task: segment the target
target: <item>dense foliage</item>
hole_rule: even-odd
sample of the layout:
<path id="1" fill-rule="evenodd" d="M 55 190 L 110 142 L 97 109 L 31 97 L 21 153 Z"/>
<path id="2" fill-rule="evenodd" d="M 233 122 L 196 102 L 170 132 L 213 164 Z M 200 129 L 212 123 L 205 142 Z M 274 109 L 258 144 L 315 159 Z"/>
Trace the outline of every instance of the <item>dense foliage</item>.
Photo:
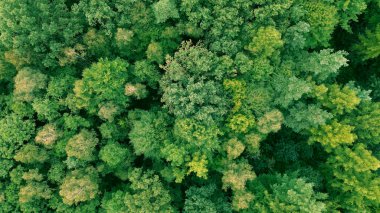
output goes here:
<path id="1" fill-rule="evenodd" d="M 0 212 L 148 212 L 227 212 L 303 212 L 307 213 L 330 212 L 379 212 L 380 205 L 380 1 L 375 0 L 56 0 L 0 0 Z"/>

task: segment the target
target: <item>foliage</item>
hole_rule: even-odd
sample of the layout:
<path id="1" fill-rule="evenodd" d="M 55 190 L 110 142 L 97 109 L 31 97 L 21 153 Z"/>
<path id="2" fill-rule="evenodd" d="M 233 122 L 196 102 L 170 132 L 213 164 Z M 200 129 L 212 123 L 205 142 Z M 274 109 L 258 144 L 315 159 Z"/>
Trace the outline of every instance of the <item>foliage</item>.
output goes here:
<path id="1" fill-rule="evenodd" d="M 284 107 L 288 107 L 292 102 L 301 99 L 303 95 L 311 91 L 311 87 L 308 82 L 305 81 L 294 76 L 288 78 L 285 76 L 277 75 L 279 76 L 275 76 L 274 81 L 273 79 L 274 84 L 273 86 L 278 96 L 275 101 L 276 103 L 277 104 Z"/>
<path id="2" fill-rule="evenodd" d="M 313 128 L 310 130 L 312 135 L 309 139 L 309 143 L 318 142 L 322 144 L 326 149 L 329 152 L 338 147 L 339 145 L 344 144 L 352 144 L 357 138 L 357 136 L 353 133 L 354 127 L 349 125 L 341 124 L 334 120 L 331 124 L 322 125 L 319 129 Z"/>
<path id="3" fill-rule="evenodd" d="M 225 191 L 228 187 L 235 191 L 240 191 L 245 189 L 247 181 L 252 180 L 256 177 L 255 173 L 252 171 L 252 167 L 246 162 L 243 161 L 238 163 L 233 163 L 229 165 L 228 166 L 226 171 L 224 172 L 222 180 L 223 184 L 223 188 Z"/>
<path id="4" fill-rule="evenodd" d="M 33 70 L 29 68 L 23 68 L 25 69 L 20 70 L 15 77 L 14 82 L 15 80 L 15 85 L 14 94 L 16 99 L 22 101 L 28 101 L 28 102 L 32 101 L 40 90 L 45 89 L 47 77 L 43 74 L 37 71 Z"/>
<path id="5" fill-rule="evenodd" d="M 12 158 L 16 150 L 17 150 L 22 146 L 24 142 L 29 140 L 32 138 L 32 134 L 34 134 L 35 125 L 33 121 L 28 119 L 29 120 L 24 120 L 15 114 L 11 114 L 0 120 L 0 140 L 1 144 L 0 148 L 1 158 Z"/>
<path id="6" fill-rule="evenodd" d="M 278 31 L 273 27 L 269 27 L 265 28 L 259 28 L 252 40 L 252 41 L 247 47 L 247 49 L 255 55 L 260 55 L 260 57 L 270 57 L 275 51 L 283 46 L 283 42 L 281 39 L 281 35 L 279 31 Z"/>
<path id="7" fill-rule="evenodd" d="M 306 20 L 310 25 L 310 34 L 307 39 L 308 46 L 313 47 L 320 45 L 324 47 L 328 46 L 328 43 L 331 38 L 331 34 L 332 34 L 335 27 L 338 24 L 339 20 L 337 16 L 337 8 L 330 4 L 326 1 L 317 1 L 313 0 L 311 1 L 306 1 L 304 5 L 306 10 Z"/>
<path id="8" fill-rule="evenodd" d="M 358 17 L 367 7 L 367 2 L 369 1 L 362 0 L 346 1 L 342 0 L 340 1 L 336 1 L 337 8 L 342 11 L 344 11 L 339 13 L 340 17 L 340 23 L 343 28 L 350 31 L 351 29 L 349 24 L 353 21 L 357 22 L 358 21 Z"/>
<path id="9" fill-rule="evenodd" d="M 175 2 L 172 0 L 161 0 L 159 1 L 153 5 L 153 10 L 157 23 L 161 23 L 171 18 L 179 18 L 179 14 L 176 7 Z"/>
<path id="10" fill-rule="evenodd" d="M 149 111 L 131 111 L 129 115 L 132 126 L 131 130 L 129 133 L 129 137 L 133 146 L 135 154 L 138 155 L 144 154 L 144 156 L 152 158 L 157 157 L 157 153 L 158 153 L 163 142 L 169 137 L 169 133 L 164 129 L 160 128 L 168 126 L 168 117 L 165 113 L 158 111 L 159 112 Z"/>
<path id="11" fill-rule="evenodd" d="M 32 65 L 50 67 L 58 66 L 58 60 L 64 47 L 69 47 L 75 44 L 78 40 L 77 36 L 83 31 L 83 21 L 78 13 L 73 12 L 66 6 L 65 1 L 61 0 L 54 3 L 47 0 L 40 0 L 34 3 L 23 1 L 18 1 L 9 0 L 0 2 L 0 17 L 1 15 L 0 27 L 2 31 L 0 40 L 2 45 L 7 49 L 8 60 L 17 67 L 28 65 Z"/>
<path id="12" fill-rule="evenodd" d="M 127 162 L 127 158 L 130 157 L 131 154 L 128 148 L 121 145 L 121 144 L 114 142 L 110 142 L 101 149 L 99 153 L 100 159 L 112 167 L 115 167 L 119 165 Z"/>
<path id="13" fill-rule="evenodd" d="M 282 123 L 284 119 L 282 113 L 278 110 L 275 109 L 266 113 L 260 118 L 258 120 L 257 125 L 258 131 L 264 134 L 267 134 L 271 132 L 276 132 L 280 130 L 281 128 Z"/>
<path id="14" fill-rule="evenodd" d="M 356 106 L 360 103 L 360 99 L 358 96 L 357 91 L 356 91 L 352 89 L 348 86 L 347 85 L 341 88 L 341 87 L 336 84 L 334 84 L 327 88 L 328 91 L 321 94 L 317 94 L 317 99 L 319 99 L 323 106 L 324 106 L 332 110 L 332 112 L 336 113 L 337 114 L 342 114 L 345 112 L 350 112 L 355 109 L 356 109 Z"/>
<path id="15" fill-rule="evenodd" d="M 75 82 L 74 94 L 76 107 L 80 108 L 84 108 L 88 109 L 90 113 L 94 113 L 100 110 L 99 108 L 102 103 L 111 103 L 122 108 L 127 106 L 129 100 L 128 96 L 124 95 L 124 87 L 127 81 L 128 75 L 127 69 L 128 63 L 120 59 L 116 59 L 112 61 L 107 59 L 105 60 L 101 59 L 98 63 L 94 64 L 90 68 L 83 70 L 83 78 Z"/>
<path id="16" fill-rule="evenodd" d="M 375 58 L 380 55 L 380 48 L 378 44 L 380 40 L 380 24 L 378 24 L 376 28 L 373 31 L 367 30 L 364 35 L 359 36 L 360 42 L 360 43 L 355 46 L 356 50 L 358 50 L 359 54 L 363 55 L 363 60 L 371 59 Z"/>
<path id="17" fill-rule="evenodd" d="M 378 144 L 380 141 L 380 126 L 379 128 L 380 123 L 379 118 L 380 120 L 380 103 L 372 103 L 367 101 L 359 106 L 358 115 L 354 117 L 351 118 L 350 124 L 355 126 L 355 130 L 354 130 L 359 137 L 360 139 L 365 141 L 365 143 L 374 144 Z"/>
<path id="18" fill-rule="evenodd" d="M 93 152 L 95 151 L 95 146 L 97 145 L 98 141 L 94 132 L 89 131 L 84 129 L 80 131 L 77 135 L 73 136 L 67 143 L 65 150 L 68 157 L 74 157 L 78 159 L 86 161 L 90 161 L 94 159 L 95 157 Z"/>
<path id="19" fill-rule="evenodd" d="M 228 158 L 231 159 L 235 159 L 241 155 L 245 148 L 244 144 L 241 142 L 236 138 L 231 138 L 233 139 L 228 140 L 226 144 L 225 145 L 225 149 L 227 153 Z"/>
<path id="20" fill-rule="evenodd" d="M 47 153 L 44 149 L 32 144 L 28 144 L 24 146 L 18 151 L 17 151 L 14 157 L 15 160 L 24 163 L 41 163 L 45 162 L 48 158 L 48 154 Z"/>
<path id="21" fill-rule="evenodd" d="M 301 102 L 302 103 L 297 103 L 296 105 L 289 109 L 289 114 L 285 119 L 285 125 L 291 128 L 296 132 L 301 133 L 304 131 L 310 130 L 311 128 L 315 128 L 321 125 L 324 125 L 328 120 L 332 118 L 332 114 L 322 109 L 317 105 L 307 105 Z"/>
<path id="22" fill-rule="evenodd" d="M 45 183 L 32 182 L 20 188 L 19 197 L 20 204 L 21 203 L 25 203 L 33 201 L 32 200 L 41 198 L 43 199 L 47 199 L 51 198 L 51 190 L 49 189 L 47 184 Z"/>
<path id="23" fill-rule="evenodd" d="M 273 175 L 263 175 L 250 185 L 255 193 L 256 199 L 251 204 L 250 209 L 251 211 L 274 212 L 324 212 L 326 209 L 326 204 L 320 201 L 327 198 L 326 194 L 316 193 L 313 189 L 313 183 L 308 183 L 302 178 L 298 178 L 293 174 L 287 175 L 275 174 Z"/>
<path id="24" fill-rule="evenodd" d="M 0 0 L 0 213 L 23 212 L 231 212 L 377 212 L 380 207 L 379 151 L 380 133 L 380 81 L 379 62 L 380 2 L 375 0 L 157 0 Z"/>
<path id="25" fill-rule="evenodd" d="M 165 103 L 165 107 L 176 116 L 182 118 L 192 116 L 196 119 L 209 123 L 213 120 L 217 120 L 226 113 L 226 104 L 223 100 L 222 86 L 220 82 L 224 74 L 222 69 L 229 69 L 226 67 L 220 67 L 221 60 L 215 54 L 200 46 L 190 46 L 192 43 L 184 43 L 179 51 L 175 53 L 174 58 L 168 58 L 167 65 L 162 68 L 166 71 L 160 82 L 160 85 L 163 91 L 162 101 Z"/>
<path id="26" fill-rule="evenodd" d="M 227 201 L 225 196 L 220 196 L 221 191 L 217 191 L 217 186 L 213 184 L 200 187 L 191 186 L 186 192 L 186 198 L 184 206 L 184 211 L 189 213 L 194 212 L 208 212 L 212 213 L 221 212 L 231 212 L 231 206 Z"/>
<path id="27" fill-rule="evenodd" d="M 76 204 L 80 202 L 87 201 L 95 198 L 98 192 L 99 188 L 97 181 L 97 175 L 95 169 L 91 167 L 89 167 L 83 170 L 75 170 L 66 176 L 60 188 L 59 194 L 60 194 L 62 198 L 64 203 L 70 205 Z"/>
<path id="28" fill-rule="evenodd" d="M 310 56 L 303 62 L 304 66 L 302 66 L 303 71 L 307 72 L 312 74 L 315 80 L 318 82 L 324 81 L 330 77 L 336 77 L 340 68 L 347 65 L 348 60 L 344 57 L 348 54 L 344 51 L 340 51 L 333 53 L 333 50 L 329 49 L 323 49 L 318 53 L 314 52 L 310 54 Z"/>
<path id="29" fill-rule="evenodd" d="M 173 208 L 170 204 L 171 198 L 169 193 L 160 182 L 159 177 L 151 172 L 144 172 L 140 169 L 135 169 L 130 173 L 129 179 L 131 182 L 131 191 L 126 193 L 124 199 L 124 203 L 129 211 L 146 212 L 174 212 Z"/>
<path id="30" fill-rule="evenodd" d="M 373 172 L 380 168 L 380 161 L 368 150 L 364 144 L 357 144 L 351 149 L 346 147 L 336 149 L 333 155 L 328 158 L 327 163 L 327 167 L 330 171 L 331 178 L 329 178 L 329 184 L 331 185 L 333 192 L 334 190 L 343 192 L 334 198 L 343 206 L 351 211 L 366 210 L 371 211 L 378 208 L 379 198 L 379 182 L 380 180 L 377 174 Z"/>

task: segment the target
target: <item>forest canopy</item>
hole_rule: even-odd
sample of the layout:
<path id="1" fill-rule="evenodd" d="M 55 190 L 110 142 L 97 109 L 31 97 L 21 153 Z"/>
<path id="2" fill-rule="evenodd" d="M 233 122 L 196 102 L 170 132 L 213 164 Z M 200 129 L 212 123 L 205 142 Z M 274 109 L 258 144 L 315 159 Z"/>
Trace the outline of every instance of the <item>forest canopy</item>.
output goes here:
<path id="1" fill-rule="evenodd" d="M 379 212 L 380 205 L 380 0 L 47 0 L 0 0 L 0 212 L 70 212 L 77 213 L 104 212 L 108 213 L 139 212 L 231 213 L 235 212 L 260 213 Z"/>

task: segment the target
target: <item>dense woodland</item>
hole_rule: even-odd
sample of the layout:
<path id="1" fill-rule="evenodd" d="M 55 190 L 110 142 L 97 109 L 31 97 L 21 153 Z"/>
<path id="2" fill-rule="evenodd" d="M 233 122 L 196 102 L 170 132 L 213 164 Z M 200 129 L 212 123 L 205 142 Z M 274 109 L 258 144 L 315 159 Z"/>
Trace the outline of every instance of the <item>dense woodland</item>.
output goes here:
<path id="1" fill-rule="evenodd" d="M 157 212 L 214 213 L 242 212 L 259 213 L 380 212 L 380 0 L 48 0 L 0 0 L 0 212 L 64 212 L 87 213 Z"/>

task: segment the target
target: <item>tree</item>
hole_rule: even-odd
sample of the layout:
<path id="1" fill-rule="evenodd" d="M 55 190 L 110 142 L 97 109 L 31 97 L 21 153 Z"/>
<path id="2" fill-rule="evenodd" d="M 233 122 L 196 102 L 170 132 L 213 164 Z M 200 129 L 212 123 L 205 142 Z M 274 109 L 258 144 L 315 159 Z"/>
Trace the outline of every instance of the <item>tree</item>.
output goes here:
<path id="1" fill-rule="evenodd" d="M 44 120 L 53 121 L 60 117 L 61 115 L 59 111 L 61 110 L 61 107 L 60 107 L 58 102 L 57 101 L 46 98 L 44 99 L 37 98 L 33 101 L 32 105 L 35 112 L 37 112 L 38 118 L 39 120 L 44 121 Z"/>
<path id="2" fill-rule="evenodd" d="M 237 115 L 233 115 L 229 120 L 228 127 L 233 131 L 237 133 L 245 133 L 249 131 L 256 124 L 255 121 L 254 117 L 252 115 L 250 116 L 249 117 L 241 114 L 235 114 Z"/>
<path id="3" fill-rule="evenodd" d="M 63 181 L 65 177 L 65 171 L 66 167 L 63 162 L 55 162 L 53 163 L 52 163 L 47 174 L 47 179 L 48 177 L 49 182 L 54 183 L 61 184 Z"/>
<path id="4" fill-rule="evenodd" d="M 29 119 L 25 120 L 15 114 L 11 114 L 0 120 L 0 154 L 2 158 L 10 159 L 13 158 L 15 152 L 22 146 L 24 142 L 30 139 L 34 133 L 35 125 L 33 121 Z"/>
<path id="5" fill-rule="evenodd" d="M 95 147 L 99 141 L 96 137 L 95 133 L 85 129 L 83 129 L 76 135 L 71 138 L 67 143 L 65 150 L 68 157 L 74 157 L 80 160 L 86 161 L 90 161 L 95 159 L 94 150 L 95 152 Z"/>
<path id="6" fill-rule="evenodd" d="M 83 108 L 94 114 L 98 112 L 102 104 L 107 103 L 111 103 L 116 106 L 122 108 L 128 107 L 129 100 L 129 96 L 124 95 L 124 87 L 127 82 L 129 74 L 127 70 L 129 64 L 125 61 L 121 59 L 110 60 L 106 59 L 100 59 L 98 63 L 93 64 L 91 67 L 84 70 L 82 79 L 75 82 L 74 95 L 75 93 L 74 100 L 75 106 L 80 109 Z"/>
<path id="7" fill-rule="evenodd" d="M 151 171 L 145 172 L 141 169 L 134 169 L 131 173 L 128 178 L 131 183 L 131 190 L 125 194 L 124 201 L 127 211 L 138 212 L 174 212 L 174 210 L 170 203 L 171 203 L 171 198 L 168 190 L 164 188 L 163 184 L 160 182 L 159 177 L 152 172 Z"/>
<path id="8" fill-rule="evenodd" d="M 264 134 L 267 134 L 271 132 L 276 132 L 280 130 L 284 119 L 282 113 L 278 110 L 276 109 L 269 112 L 265 113 L 262 117 L 258 119 L 257 125 L 258 131 Z"/>
<path id="9" fill-rule="evenodd" d="M 157 42 L 151 42 L 148 46 L 148 47 L 146 51 L 147 58 L 149 61 L 156 62 L 160 64 L 164 61 L 164 55 L 163 48 L 161 44 Z M 157 3 L 159 3 L 158 1 Z"/>
<path id="10" fill-rule="evenodd" d="M 160 85 L 163 91 L 162 101 L 164 102 L 167 109 L 177 117 L 182 118 L 192 116 L 198 120 L 201 120 L 209 123 L 213 120 L 219 120 L 226 112 L 226 104 L 223 100 L 222 86 L 220 82 L 223 76 L 223 71 L 218 66 L 220 59 L 214 54 L 203 47 L 199 46 L 191 46 L 191 43 L 187 42 L 182 44 L 181 49 L 175 54 L 173 58 L 168 58 L 167 63 L 163 68 L 166 71 L 160 82 Z"/>
<path id="11" fill-rule="evenodd" d="M 86 20 L 89 25 L 93 27 L 98 26 L 106 30 L 107 34 L 110 34 L 112 29 L 114 28 L 114 24 L 111 20 L 116 17 L 116 13 L 113 9 L 111 4 L 107 2 L 96 0 L 91 0 L 87 1 L 80 1 L 74 8 L 76 13 L 84 13 Z"/>
<path id="12" fill-rule="evenodd" d="M 242 35 L 246 35 L 248 30 L 244 28 L 244 23 L 247 23 L 254 19 L 254 13 L 252 13 L 252 8 L 255 8 L 253 2 L 249 1 L 228 2 L 222 1 L 186 1 L 181 3 L 180 7 L 180 11 L 183 11 L 185 16 L 182 22 L 185 28 L 183 31 L 190 36 L 197 38 L 202 37 L 210 48 L 211 51 L 232 56 L 236 54 L 244 45 L 242 41 L 247 37 Z M 243 16 L 239 14 L 244 14 Z"/>
<path id="13" fill-rule="evenodd" d="M 61 184 L 59 193 L 62 198 L 64 203 L 68 205 L 78 204 L 80 202 L 88 201 L 94 199 L 99 192 L 98 177 L 96 172 L 94 168 L 90 167 L 87 168 L 73 171 L 67 175 L 63 181 L 62 186 Z"/>
<path id="14" fill-rule="evenodd" d="M 119 48 L 119 49 L 123 49 L 123 48 L 128 46 L 132 41 L 133 39 L 134 33 L 133 31 L 122 28 L 118 28 L 115 36 L 116 44 Z"/>
<path id="15" fill-rule="evenodd" d="M 245 148 L 245 145 L 236 138 L 231 138 L 233 139 L 229 139 L 225 144 L 225 149 L 227 153 L 228 158 L 232 160 L 233 159 L 235 159 L 241 155 Z"/>
<path id="16" fill-rule="evenodd" d="M 355 127 L 354 131 L 358 136 L 359 140 L 361 140 L 365 141 L 365 143 L 377 145 L 380 141 L 380 126 L 379 128 L 380 122 L 379 123 L 380 115 L 380 103 L 378 102 L 371 102 L 367 101 L 359 105 L 358 114 L 358 115 L 354 117 L 350 117 L 350 125 L 356 126 Z"/>
<path id="17" fill-rule="evenodd" d="M 217 213 L 218 212 L 232 212 L 231 207 L 222 191 L 218 191 L 217 186 L 213 184 L 199 187 L 192 186 L 186 190 L 186 198 L 184 206 L 184 212 L 188 213 L 203 212 Z"/>
<path id="18" fill-rule="evenodd" d="M 131 163 L 127 161 L 130 160 L 131 156 L 130 157 L 131 154 L 128 148 L 116 142 L 109 142 L 111 143 L 107 143 L 104 147 L 102 147 L 99 153 L 99 158 L 109 165 L 111 167 L 116 167 L 122 164 L 129 163 Z"/>
<path id="19" fill-rule="evenodd" d="M 238 191 L 233 193 L 232 202 L 232 206 L 235 211 L 240 211 L 248 208 L 249 207 L 249 203 L 254 199 L 254 195 L 251 192 L 247 191 Z"/>
<path id="20" fill-rule="evenodd" d="M 311 87 L 310 83 L 302 79 L 298 78 L 294 76 L 288 77 L 280 75 L 276 75 L 272 81 L 273 83 L 273 87 L 275 91 L 278 95 L 279 97 L 275 99 L 275 103 L 281 106 L 286 108 L 287 107 L 292 103 L 301 99 L 303 95 L 308 93 L 311 91 Z"/>
<path id="21" fill-rule="evenodd" d="M 332 110 L 332 112 L 338 114 L 342 114 L 345 112 L 350 112 L 355 109 L 360 102 L 361 100 L 358 96 L 357 92 L 353 89 L 346 85 L 342 87 L 336 84 L 333 84 L 324 91 L 321 90 L 321 92 L 317 92 L 316 95 L 317 100 L 321 102 L 323 106 L 324 106 Z"/>
<path id="22" fill-rule="evenodd" d="M 101 134 L 101 136 L 103 139 L 119 141 L 125 140 L 126 137 L 127 139 L 127 134 L 124 133 L 129 130 L 126 129 L 128 128 L 126 123 L 122 120 L 118 120 L 117 122 L 113 122 L 113 123 L 108 122 L 101 124 L 98 128 Z"/>
<path id="23" fill-rule="evenodd" d="M 28 184 L 20 188 L 19 197 L 20 204 L 21 203 L 25 203 L 30 202 L 37 199 L 50 199 L 52 191 L 51 190 L 46 183 L 36 182 L 31 182 L 33 183 L 28 183 Z"/>
<path id="24" fill-rule="evenodd" d="M 248 153 L 253 155 L 254 156 L 258 156 L 260 153 L 260 142 L 263 138 L 261 134 L 252 133 L 250 134 L 245 135 L 244 140 L 244 141 L 246 145 L 246 149 Z"/>
<path id="25" fill-rule="evenodd" d="M 197 175 L 195 176 L 202 178 L 207 179 L 208 170 L 207 167 L 208 162 L 206 156 L 204 155 L 200 155 L 198 152 L 194 154 L 192 159 L 191 161 L 187 163 L 187 165 L 189 168 L 187 174 L 189 174 L 193 172 Z"/>
<path id="26" fill-rule="evenodd" d="M 252 170 L 252 166 L 244 159 L 237 162 L 232 162 L 228 164 L 223 172 L 222 183 L 222 189 L 225 190 L 231 188 L 233 193 L 232 202 L 232 206 L 235 211 L 239 211 L 243 209 L 246 209 L 250 206 L 248 205 L 254 198 L 253 194 L 246 189 L 247 182 L 254 180 L 256 178 L 256 174 Z"/>
<path id="27" fill-rule="evenodd" d="M 380 24 L 378 24 L 374 30 L 366 30 L 365 34 L 359 36 L 360 43 L 355 45 L 354 44 L 354 49 L 362 56 L 362 60 L 374 59 L 380 55 L 380 48 L 378 44 L 380 41 Z"/>
<path id="28" fill-rule="evenodd" d="M 7 62 L 5 58 L 2 56 L 0 56 L 0 80 L 5 81 L 12 81 L 13 77 L 15 76 L 17 72 L 15 68 L 11 63 Z"/>
<path id="29" fill-rule="evenodd" d="M 209 161 L 213 158 L 214 152 L 221 149 L 221 145 L 218 139 L 222 132 L 220 130 L 215 124 L 211 124 L 208 127 L 204 124 L 194 119 L 177 119 L 174 124 L 173 131 L 173 140 L 165 140 L 163 147 L 161 150 L 163 158 L 170 162 L 172 166 L 179 167 L 180 173 L 176 178 L 176 182 L 181 181 L 186 171 L 183 166 L 185 165 L 188 167 L 187 174 L 195 172 L 197 176 L 206 179 L 208 170 L 207 165 Z"/>
<path id="30" fill-rule="evenodd" d="M 143 61 L 137 61 L 134 65 L 133 70 L 133 74 L 137 80 L 139 82 L 143 82 L 153 88 L 156 88 L 159 81 L 161 77 L 161 75 L 158 69 L 151 63 L 145 60 L 141 60 Z"/>
<path id="31" fill-rule="evenodd" d="M 61 74 L 57 76 L 51 77 L 46 90 L 46 95 L 49 97 L 53 98 L 54 100 L 67 97 L 68 94 L 72 91 L 74 87 L 74 82 L 77 79 L 70 74 L 67 74 L 72 72 L 72 70 L 70 69 L 64 69 L 61 71 L 65 74 Z"/>
<path id="32" fill-rule="evenodd" d="M 358 16 L 362 14 L 367 7 L 367 1 L 361 0 L 351 1 L 347 2 L 342 0 L 343 1 L 336 1 L 336 5 L 339 10 L 340 10 L 338 14 L 340 15 L 340 24 L 342 28 L 351 32 L 350 24 L 354 21 L 354 22 L 358 22 Z"/>
<path id="33" fill-rule="evenodd" d="M 72 46 L 76 43 L 84 25 L 83 20 L 80 14 L 72 12 L 66 5 L 64 0 L 60 0 L 54 3 L 47 0 L 39 0 L 33 3 L 25 1 L 19 1 L 7 0 L 0 3 L 0 27 L 2 30 L 2 35 L 0 39 L 1 45 L 6 48 L 8 61 L 12 63 L 17 67 L 21 67 L 25 65 L 32 65 L 48 67 L 54 67 L 58 66 L 58 60 L 64 47 Z"/>
<path id="34" fill-rule="evenodd" d="M 48 205 L 49 209 L 53 209 L 54 211 L 61 212 L 76 212 L 74 211 L 81 212 L 91 212 L 96 211 L 99 207 L 101 202 L 97 199 L 93 199 L 85 202 L 78 203 L 75 205 L 71 205 L 65 204 L 62 200 L 62 199 L 58 193 L 55 193 L 49 201 Z"/>
<path id="35" fill-rule="evenodd" d="M 161 23 L 171 18 L 179 18 L 179 14 L 174 1 L 172 0 L 160 0 L 153 5 L 153 10 L 156 20 L 157 23 Z"/>
<path id="36" fill-rule="evenodd" d="M 256 176 L 256 174 L 252 171 L 252 167 L 249 163 L 245 161 L 240 161 L 242 162 L 235 163 L 231 163 L 224 172 L 222 177 L 223 187 L 221 187 L 225 190 L 230 187 L 233 191 L 241 191 L 246 189 L 246 185 L 247 181 L 249 181 L 253 180 Z"/>
<path id="37" fill-rule="evenodd" d="M 341 145 L 348 145 L 353 143 L 357 138 L 357 136 L 353 133 L 354 127 L 349 125 L 342 124 L 338 122 L 334 119 L 331 124 L 322 125 L 317 129 L 318 128 L 313 128 L 309 131 L 311 131 L 311 136 L 309 139 L 309 143 L 320 142 L 326 150 L 326 151 L 330 152 Z"/>
<path id="38" fill-rule="evenodd" d="M 8 177 L 9 173 L 9 172 L 14 165 L 14 161 L 6 159 L 2 159 L 4 158 L 0 159 L 0 179 L 4 179 Z"/>
<path id="39" fill-rule="evenodd" d="M 35 139 L 36 143 L 42 144 L 43 145 L 47 148 L 52 148 L 57 139 L 58 139 L 59 135 L 57 128 L 54 124 L 46 124 L 42 129 L 41 128 L 37 134 Z"/>
<path id="40" fill-rule="evenodd" d="M 106 193 L 102 201 L 102 208 L 107 212 L 127 212 L 128 210 L 128 209 L 124 203 L 124 198 L 125 194 L 123 191 L 119 190 L 109 193 Z"/>
<path id="41" fill-rule="evenodd" d="M 46 83 L 47 79 L 46 75 L 43 74 L 30 68 L 24 68 L 18 72 L 14 79 L 15 83 L 14 95 L 17 100 L 31 102 L 38 94 L 42 90 L 46 88 Z"/>
<path id="42" fill-rule="evenodd" d="M 305 18 L 306 22 L 310 24 L 310 33 L 307 39 L 307 46 L 314 48 L 320 45 L 324 47 L 328 46 L 328 43 L 331 38 L 331 36 L 335 27 L 339 22 L 337 15 L 337 8 L 330 4 L 326 2 L 316 1 L 308 1 L 304 3 L 304 6 L 306 11 Z"/>
<path id="43" fill-rule="evenodd" d="M 164 141 L 168 139 L 170 134 L 167 129 L 170 123 L 170 119 L 168 115 L 161 111 L 147 111 L 137 110 L 129 112 L 129 117 L 131 121 L 132 127 L 129 133 L 129 137 L 133 146 L 135 155 L 139 155 L 144 154 L 145 157 L 154 158 L 160 158 L 160 149 Z"/>
<path id="44" fill-rule="evenodd" d="M 145 85 L 139 83 L 135 84 L 133 84 L 128 83 L 125 87 L 125 95 L 135 97 L 137 99 L 142 99 L 147 97 L 148 93 L 148 92 Z"/>
<path id="45" fill-rule="evenodd" d="M 377 212 L 380 207 L 379 153 L 380 129 L 379 42 L 380 4 L 378 0 L 152 0 L 1 0 L 0 5 L 0 212 L 121 212 L 368 212 Z"/>
<path id="46" fill-rule="evenodd" d="M 90 28 L 83 37 L 83 42 L 86 46 L 87 48 L 86 54 L 93 57 L 100 58 L 107 58 L 111 56 L 111 51 L 106 47 L 110 45 L 110 40 L 106 30 L 98 30 L 94 28 Z M 80 58 L 76 52 L 75 50 L 76 58 Z"/>
<path id="47" fill-rule="evenodd" d="M 78 115 L 73 114 L 69 114 L 65 113 L 63 116 L 63 124 L 65 129 L 71 131 L 76 131 L 82 127 L 83 128 L 88 128 L 91 126 L 91 122 L 90 121 L 85 119 L 85 118 Z"/>
<path id="48" fill-rule="evenodd" d="M 189 150 L 194 149 L 202 148 L 203 151 L 211 151 L 219 149 L 218 135 L 222 134 L 216 125 L 207 126 L 192 119 L 178 119 L 175 121 L 173 133 L 176 138 L 185 143 L 184 146 L 188 148 Z"/>
<path id="49" fill-rule="evenodd" d="M 288 28 L 285 35 L 284 36 L 284 42 L 286 46 L 284 49 L 286 50 L 291 49 L 291 50 L 302 49 L 306 46 L 306 42 L 307 36 L 310 31 L 310 25 L 306 22 L 301 21 L 296 24 Z"/>
<path id="50" fill-rule="evenodd" d="M 293 131 L 300 133 L 306 133 L 312 128 L 316 128 L 321 125 L 323 125 L 333 117 L 334 116 L 330 113 L 322 109 L 317 105 L 313 104 L 315 105 L 309 104 L 307 105 L 301 102 L 300 102 L 296 104 L 296 105 L 289 109 L 289 115 L 285 117 L 285 125 L 293 129 Z"/>
<path id="51" fill-rule="evenodd" d="M 337 194 L 334 198 L 341 206 L 341 208 L 351 211 L 366 210 L 371 211 L 375 209 L 379 206 L 379 187 L 380 179 L 374 172 L 380 168 L 380 161 L 368 150 L 364 144 L 359 143 L 354 145 L 352 149 L 345 147 L 341 147 L 335 150 L 333 154 L 327 160 L 327 168 L 328 174 L 332 177 L 327 180 L 331 186 L 330 190 L 333 190 Z"/>
<path id="52" fill-rule="evenodd" d="M 99 110 L 98 112 L 98 116 L 102 119 L 106 121 L 112 122 L 116 116 L 120 113 L 120 111 L 119 107 L 111 103 L 107 103 L 103 105 L 102 105 Z"/>
<path id="53" fill-rule="evenodd" d="M 314 78 L 317 82 L 321 82 L 332 77 L 336 77 L 340 68 L 343 67 L 348 66 L 346 57 L 348 53 L 344 51 L 339 51 L 335 52 L 331 49 L 323 49 L 322 51 L 316 52 L 311 53 L 304 61 L 300 62 L 302 65 L 302 71 L 312 74 Z"/>
<path id="54" fill-rule="evenodd" d="M 254 55 L 258 55 L 261 57 L 269 57 L 273 54 L 279 49 L 283 46 L 283 42 L 281 39 L 281 33 L 271 26 L 267 27 L 262 27 L 258 29 L 253 38 L 252 41 L 246 48 L 248 50 L 254 54 Z"/>
<path id="55" fill-rule="evenodd" d="M 260 176 L 253 182 L 249 186 L 257 197 L 252 203 L 251 201 L 250 208 L 246 211 L 277 212 L 324 212 L 326 209 L 326 204 L 320 201 L 327 199 L 327 194 L 317 193 L 313 190 L 313 183 L 308 183 L 302 178 L 298 178 L 292 174 L 269 174 Z"/>
<path id="56" fill-rule="evenodd" d="M 243 101 L 243 100 L 247 98 L 247 90 L 246 86 L 245 81 L 241 81 L 233 79 L 226 79 L 228 80 L 224 80 L 223 84 L 224 88 L 228 91 L 231 91 L 234 105 L 232 111 L 236 112 L 242 107 Z"/>
<path id="57" fill-rule="evenodd" d="M 15 160 L 24 163 L 31 163 L 29 164 L 38 163 L 42 163 L 48 160 L 48 154 L 46 150 L 35 145 L 31 144 L 28 144 L 24 146 L 18 151 L 17 151 L 14 157 Z"/>

